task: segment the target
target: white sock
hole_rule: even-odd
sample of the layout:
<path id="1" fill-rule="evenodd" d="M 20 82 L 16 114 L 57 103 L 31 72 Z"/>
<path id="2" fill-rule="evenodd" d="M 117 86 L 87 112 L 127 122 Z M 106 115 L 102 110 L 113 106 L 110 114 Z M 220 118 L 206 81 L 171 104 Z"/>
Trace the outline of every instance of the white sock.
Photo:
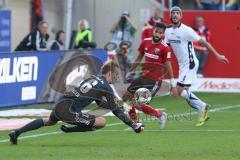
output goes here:
<path id="1" fill-rule="evenodd" d="M 185 89 L 185 90 L 182 91 L 181 96 L 182 97 L 186 100 L 191 107 L 198 110 L 198 114 L 201 115 L 203 110 L 205 109 L 206 105 L 206 103 L 205 103 L 201 100 L 195 95 L 190 91 Z"/>

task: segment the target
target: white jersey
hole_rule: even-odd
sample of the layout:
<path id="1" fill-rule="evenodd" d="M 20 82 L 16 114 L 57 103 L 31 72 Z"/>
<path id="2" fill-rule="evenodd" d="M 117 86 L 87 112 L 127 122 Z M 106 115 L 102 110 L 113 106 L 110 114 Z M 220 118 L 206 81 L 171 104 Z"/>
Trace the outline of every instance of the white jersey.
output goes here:
<path id="1" fill-rule="evenodd" d="M 191 28 L 183 24 L 176 28 L 171 27 L 166 29 L 165 34 L 165 42 L 168 44 L 170 44 L 177 58 L 179 65 L 187 65 L 191 68 L 193 68 L 189 65 L 193 65 L 192 62 L 193 64 L 195 59 L 196 60 L 195 52 L 194 51 L 192 42 L 200 40 L 201 37 Z"/>
<path id="2" fill-rule="evenodd" d="M 183 24 L 179 25 L 181 26 L 175 28 L 171 27 L 166 29 L 165 34 L 165 43 L 170 44 L 177 58 L 179 66 L 179 83 L 187 85 L 191 85 L 192 81 L 193 81 L 192 77 L 194 77 L 197 71 L 198 65 L 199 64 L 194 51 L 193 44 L 192 42 L 200 40 L 201 37 L 191 28 L 190 27 Z"/>

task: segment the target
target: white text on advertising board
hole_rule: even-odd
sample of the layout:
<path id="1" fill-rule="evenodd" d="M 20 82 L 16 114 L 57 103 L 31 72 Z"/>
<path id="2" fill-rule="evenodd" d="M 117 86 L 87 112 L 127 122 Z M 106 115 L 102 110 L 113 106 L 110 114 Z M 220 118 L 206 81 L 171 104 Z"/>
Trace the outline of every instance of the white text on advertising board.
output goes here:
<path id="1" fill-rule="evenodd" d="M 7 83 L 23 82 L 30 81 L 36 81 L 38 76 L 38 59 L 36 56 L 32 56 L 30 57 L 26 57 L 8 58 L 4 58 L 0 59 L 0 84 Z"/>

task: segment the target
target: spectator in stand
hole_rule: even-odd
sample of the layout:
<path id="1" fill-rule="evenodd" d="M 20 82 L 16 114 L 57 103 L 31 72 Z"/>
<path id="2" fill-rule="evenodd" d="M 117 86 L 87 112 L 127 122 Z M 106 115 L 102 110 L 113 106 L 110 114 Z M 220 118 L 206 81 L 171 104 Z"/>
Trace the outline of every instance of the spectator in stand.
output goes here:
<path id="1" fill-rule="evenodd" d="M 195 42 L 193 43 L 196 55 L 199 61 L 199 67 L 197 73 L 197 75 L 199 78 L 204 77 L 204 68 L 207 61 L 209 52 L 206 47 L 203 46 L 197 42 Z M 195 19 L 195 26 L 193 28 L 200 37 L 206 41 L 210 43 L 212 34 L 211 34 L 210 30 L 206 27 L 204 22 L 204 18 L 200 16 L 197 16 Z"/>
<path id="2" fill-rule="evenodd" d="M 64 50 L 65 35 L 65 32 L 61 30 L 59 30 L 56 35 L 56 38 L 55 39 L 51 44 L 50 50 Z"/>
<path id="3" fill-rule="evenodd" d="M 117 22 L 113 24 L 110 30 L 110 31 L 112 34 L 112 38 L 111 42 L 113 42 L 117 44 L 119 46 L 122 41 L 128 41 L 132 43 L 133 43 L 134 36 L 136 32 L 136 26 L 130 18 L 130 13 L 128 11 L 124 11 L 121 15 Z"/>
<path id="4" fill-rule="evenodd" d="M 48 50 L 47 46 L 47 42 L 49 38 L 48 31 L 48 23 L 45 21 L 41 21 L 35 29 L 24 38 L 16 48 L 15 51 L 46 51 Z"/>
<path id="5" fill-rule="evenodd" d="M 74 46 L 75 49 L 92 48 L 96 48 L 96 42 L 95 44 L 92 40 L 92 32 L 90 28 L 89 29 L 89 24 L 87 20 L 83 19 L 81 21 L 80 19 L 78 26 L 79 24 L 79 30 L 76 35 L 75 39 Z"/>
<path id="6" fill-rule="evenodd" d="M 240 6 L 240 1 L 238 0 L 226 0 L 226 5 L 225 3 L 226 7 L 226 10 L 238 10 Z"/>
<path id="7" fill-rule="evenodd" d="M 117 61 L 119 65 L 121 71 L 121 75 L 124 83 L 127 83 L 126 76 L 127 73 L 130 67 L 130 63 L 128 58 L 128 54 L 129 44 L 127 42 L 123 41 L 120 45 L 116 55 Z"/>
<path id="8" fill-rule="evenodd" d="M 144 40 L 146 38 L 152 37 L 153 35 L 153 25 L 154 27 L 156 23 L 164 23 L 161 13 L 161 10 L 157 8 L 154 11 L 154 15 L 151 17 L 147 23 L 145 23 L 144 28 L 142 30 L 142 40 Z"/>
<path id="9" fill-rule="evenodd" d="M 112 37 L 111 42 L 115 43 L 118 47 L 119 49 L 121 42 L 126 41 L 127 41 L 131 44 L 133 44 L 134 37 L 137 29 L 136 30 L 136 26 L 133 22 L 130 17 L 130 13 L 127 11 L 123 11 L 117 22 L 113 24 L 110 30 L 111 34 L 112 32 Z M 133 53 L 132 55 L 132 50 L 133 49 L 129 48 L 129 52 L 128 56 L 130 61 L 133 61 L 134 57 Z"/>
<path id="10" fill-rule="evenodd" d="M 199 10 L 221 10 L 222 6 L 221 5 L 221 0 L 195 0 L 194 3 L 194 9 Z"/>

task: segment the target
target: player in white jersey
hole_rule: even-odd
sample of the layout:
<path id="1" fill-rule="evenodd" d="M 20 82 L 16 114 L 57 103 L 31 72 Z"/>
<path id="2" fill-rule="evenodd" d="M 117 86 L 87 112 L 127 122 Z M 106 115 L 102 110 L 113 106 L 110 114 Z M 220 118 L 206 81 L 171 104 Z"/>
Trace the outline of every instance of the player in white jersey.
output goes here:
<path id="1" fill-rule="evenodd" d="M 220 55 L 209 43 L 204 40 L 191 28 L 185 24 L 181 23 L 182 15 L 182 11 L 179 7 L 173 6 L 170 11 L 170 19 L 172 23 L 172 26 L 166 29 L 165 34 L 165 42 L 171 46 L 177 58 L 179 66 L 179 76 L 177 84 L 178 94 L 187 101 L 189 105 L 197 110 L 199 114 L 199 120 L 196 126 L 201 126 L 209 119 L 208 114 L 208 105 L 201 100 L 188 89 L 196 78 L 197 71 L 199 63 L 194 51 L 192 42 L 196 41 L 204 46 L 212 53 L 216 56 L 218 60 L 225 64 L 229 62 L 227 58 L 223 55 Z"/>

